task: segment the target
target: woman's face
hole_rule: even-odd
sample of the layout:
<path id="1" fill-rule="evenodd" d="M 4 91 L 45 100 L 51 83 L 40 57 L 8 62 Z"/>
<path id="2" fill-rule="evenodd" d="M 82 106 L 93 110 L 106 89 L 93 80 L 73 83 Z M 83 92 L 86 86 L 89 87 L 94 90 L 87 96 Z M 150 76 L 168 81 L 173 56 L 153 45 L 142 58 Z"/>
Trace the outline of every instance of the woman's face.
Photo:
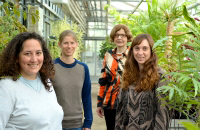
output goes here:
<path id="1" fill-rule="evenodd" d="M 139 66 L 142 66 L 151 56 L 151 49 L 149 44 L 147 40 L 145 38 L 139 45 L 135 45 L 133 48 L 133 54 L 135 59 L 138 63 Z"/>
<path id="2" fill-rule="evenodd" d="M 73 55 L 75 51 L 78 46 L 78 42 L 76 42 L 74 38 L 71 36 L 65 36 L 65 37 L 61 43 L 59 42 L 58 44 L 62 51 L 62 55 L 68 57 L 73 57 Z"/>
<path id="3" fill-rule="evenodd" d="M 22 51 L 19 53 L 19 57 L 18 61 L 20 66 L 20 71 L 23 77 L 28 79 L 31 80 L 35 79 L 37 76 L 37 74 L 41 68 L 43 64 L 44 57 L 41 45 L 39 41 L 34 39 L 29 39 L 25 41 L 24 42 L 22 47 Z"/>
<path id="4" fill-rule="evenodd" d="M 120 30 L 116 32 L 114 39 L 114 43 L 115 43 L 117 47 L 123 47 L 127 45 L 127 36 L 124 30 L 122 29 L 120 29 Z"/>

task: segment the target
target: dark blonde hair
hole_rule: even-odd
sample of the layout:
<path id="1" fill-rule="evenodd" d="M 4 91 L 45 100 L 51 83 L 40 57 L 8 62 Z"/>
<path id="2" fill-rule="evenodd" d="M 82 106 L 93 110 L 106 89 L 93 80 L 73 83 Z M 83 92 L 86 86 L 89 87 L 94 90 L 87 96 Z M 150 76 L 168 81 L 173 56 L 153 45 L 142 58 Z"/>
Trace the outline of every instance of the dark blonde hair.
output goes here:
<path id="1" fill-rule="evenodd" d="M 114 40 L 116 32 L 122 29 L 124 30 L 127 36 L 127 42 L 132 42 L 133 38 L 132 39 L 132 34 L 130 30 L 127 26 L 122 24 L 119 24 L 115 26 L 114 27 L 111 32 L 110 35 L 110 41 L 113 42 L 114 42 Z"/>
<path id="2" fill-rule="evenodd" d="M 61 43 L 66 36 L 72 36 L 75 41 L 78 42 L 77 39 L 76 34 L 71 30 L 66 30 L 62 32 L 59 37 L 59 42 Z"/>
<path id="3" fill-rule="evenodd" d="M 40 70 L 39 71 L 42 83 L 43 83 L 46 89 L 46 90 L 50 91 L 50 87 L 51 87 L 48 83 L 49 81 L 50 83 L 49 78 L 53 78 L 55 71 L 54 67 L 53 62 L 48 49 L 45 42 L 42 37 L 38 34 L 34 32 L 24 32 L 17 35 L 7 44 L 0 57 L 0 77 L 12 77 L 13 81 L 15 81 L 19 78 L 20 74 L 20 66 L 18 62 L 17 61 L 19 57 L 19 53 L 21 52 L 23 48 L 23 44 L 26 40 L 33 39 L 37 40 L 40 44 L 43 52 L 44 58 L 43 64 Z"/>
<path id="4" fill-rule="evenodd" d="M 153 89 L 155 85 L 158 81 L 159 77 L 157 63 L 157 56 L 155 53 L 155 51 L 152 51 L 152 48 L 154 44 L 153 38 L 148 34 L 140 34 L 134 38 L 132 42 L 128 56 L 125 63 L 124 72 L 122 78 L 122 88 L 126 90 L 132 83 L 136 87 L 135 90 L 139 92 L 141 91 Z M 151 51 L 151 55 L 149 59 L 144 63 L 144 68 L 141 70 L 139 70 L 138 62 L 136 61 L 134 57 L 133 50 L 134 46 L 141 44 L 142 41 L 146 39 L 148 41 Z"/>

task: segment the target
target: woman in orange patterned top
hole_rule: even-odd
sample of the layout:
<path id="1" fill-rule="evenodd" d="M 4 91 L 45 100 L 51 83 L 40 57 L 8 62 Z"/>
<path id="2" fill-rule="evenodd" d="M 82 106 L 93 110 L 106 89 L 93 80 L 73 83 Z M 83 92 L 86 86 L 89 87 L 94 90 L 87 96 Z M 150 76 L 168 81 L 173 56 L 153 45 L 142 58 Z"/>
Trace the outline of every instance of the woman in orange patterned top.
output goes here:
<path id="1" fill-rule="evenodd" d="M 111 42 L 115 43 L 117 47 L 114 49 L 110 50 L 105 54 L 102 67 L 101 74 L 99 81 L 100 88 L 99 89 L 97 103 L 97 109 L 96 111 L 99 117 L 101 117 L 105 116 L 106 123 L 107 127 L 107 130 L 114 130 L 115 123 L 116 107 L 116 98 L 119 92 L 119 86 L 121 82 L 122 74 L 124 66 L 125 61 L 129 50 L 129 46 L 128 48 L 127 43 L 132 41 L 132 34 L 130 30 L 127 26 L 121 24 L 117 24 L 112 30 L 110 36 Z"/>

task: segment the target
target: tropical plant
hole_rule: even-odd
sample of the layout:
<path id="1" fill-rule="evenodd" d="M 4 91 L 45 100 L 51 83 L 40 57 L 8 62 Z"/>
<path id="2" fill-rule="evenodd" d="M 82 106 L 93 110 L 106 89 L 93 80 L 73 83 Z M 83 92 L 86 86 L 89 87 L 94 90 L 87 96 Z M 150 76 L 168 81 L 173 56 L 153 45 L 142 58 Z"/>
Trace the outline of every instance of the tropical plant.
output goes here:
<path id="1" fill-rule="evenodd" d="M 24 21 L 29 13 L 32 17 L 32 22 L 34 25 L 39 18 L 39 13 L 36 9 L 36 12 L 28 12 L 30 5 L 26 11 L 23 11 L 20 6 L 14 4 L 10 2 L 8 3 L 2 3 L 4 4 L 0 6 L 0 11 L 2 11 L 4 15 L 2 16 L 0 16 L 0 54 L 1 52 L 1 51 L 12 38 L 18 34 L 22 32 L 26 32 L 27 31 L 26 27 L 19 22 L 19 19 L 22 15 L 24 19 Z"/>
<path id="2" fill-rule="evenodd" d="M 199 112 L 200 110 L 200 51 L 199 53 L 200 47 L 200 24 L 197 24 L 194 19 L 190 17 L 187 10 L 185 6 L 183 6 L 183 12 L 184 17 L 189 23 L 185 23 L 186 27 L 191 31 L 187 32 L 173 32 L 169 35 L 173 37 L 172 40 L 171 57 L 164 63 L 168 65 L 169 66 L 163 66 L 167 72 L 166 74 L 169 76 L 170 80 L 169 84 L 158 89 L 158 91 L 166 93 L 167 91 L 169 95 L 167 97 L 172 108 L 184 114 L 189 118 L 187 119 L 191 119 L 197 122 L 196 124 L 200 124 Z M 189 36 L 186 37 L 190 40 L 184 40 L 183 38 L 183 42 L 177 42 L 177 39 L 181 38 L 182 36 L 188 34 L 186 35 L 191 34 L 193 35 Z M 166 46 L 166 44 L 160 43 L 156 43 L 154 47 L 158 46 L 156 45 Z M 181 123 L 187 126 L 189 124 L 185 123 Z M 156 52 L 158 53 L 162 53 L 164 52 L 158 51 Z M 173 60 L 173 63 L 169 62 Z"/>
<path id="3" fill-rule="evenodd" d="M 192 119 L 198 123 L 199 123 L 198 119 L 199 113 L 198 113 L 200 106 L 199 100 L 200 92 L 200 73 L 199 75 L 200 69 L 200 52 L 198 52 L 200 47 L 199 34 L 199 28 L 200 26 L 195 23 L 194 19 L 190 17 L 188 13 L 185 5 L 183 5 L 181 9 L 180 6 L 178 11 L 175 7 L 170 14 L 165 13 L 166 16 L 173 20 L 168 19 L 167 25 L 166 36 L 156 42 L 154 47 L 157 46 L 156 51 L 160 60 L 159 62 L 160 66 L 166 70 L 166 74 L 169 76 L 170 80 L 169 84 L 158 89 L 158 91 L 166 93 L 170 94 L 167 96 L 170 105 L 171 103 L 171 108 L 178 111 L 182 113 L 188 117 L 188 119 Z M 190 30 L 187 32 L 174 32 L 175 30 L 174 26 L 178 27 L 173 23 L 179 21 L 184 22 L 186 19 L 191 25 L 185 23 L 186 27 L 188 28 L 183 30 Z M 184 16 L 185 20 L 182 20 L 181 14 Z M 187 126 L 188 124 L 184 122 L 183 124 Z M 190 36 L 185 34 L 193 34 Z M 183 27 L 182 23 L 181 25 L 177 25 Z M 189 38 L 191 40 L 185 40 Z M 182 10 L 180 13 L 180 9 Z M 175 10 L 177 10 L 177 14 Z M 159 44 L 159 48 L 157 45 Z"/>
<path id="4" fill-rule="evenodd" d="M 58 20 L 52 23 L 51 30 L 51 36 L 55 37 L 53 38 L 55 39 L 48 39 L 50 40 L 49 47 L 50 52 L 53 59 L 58 58 L 56 57 L 60 57 L 61 51 L 58 46 L 57 44 L 58 42 L 59 35 L 65 30 L 71 30 L 76 34 L 79 45 L 75 52 L 74 57 L 79 60 L 81 60 L 81 53 L 83 49 L 83 42 L 82 40 L 83 32 L 76 23 L 70 23 L 72 24 L 65 22 L 68 20 L 65 18 L 62 20 Z"/>

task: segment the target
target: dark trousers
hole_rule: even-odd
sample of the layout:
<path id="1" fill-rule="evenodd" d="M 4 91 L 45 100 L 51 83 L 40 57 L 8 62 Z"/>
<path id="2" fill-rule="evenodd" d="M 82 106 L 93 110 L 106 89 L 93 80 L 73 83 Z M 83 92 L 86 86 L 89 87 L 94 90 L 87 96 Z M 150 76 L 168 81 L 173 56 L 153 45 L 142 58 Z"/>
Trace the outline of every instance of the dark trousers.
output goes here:
<path id="1" fill-rule="evenodd" d="M 106 122 L 107 130 L 114 130 L 115 124 L 115 123 L 116 109 L 104 109 L 104 114 Z"/>

